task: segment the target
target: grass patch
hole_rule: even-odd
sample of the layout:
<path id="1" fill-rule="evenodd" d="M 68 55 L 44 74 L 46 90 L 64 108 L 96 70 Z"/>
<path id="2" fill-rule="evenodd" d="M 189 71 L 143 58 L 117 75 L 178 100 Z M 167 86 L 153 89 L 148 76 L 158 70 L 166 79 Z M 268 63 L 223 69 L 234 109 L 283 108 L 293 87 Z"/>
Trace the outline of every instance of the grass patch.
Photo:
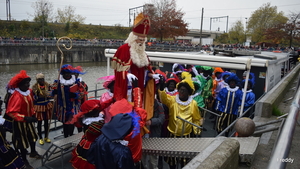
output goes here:
<path id="1" fill-rule="evenodd" d="M 273 106 L 272 113 L 272 115 L 276 116 L 280 116 L 284 114 L 284 113 L 281 112 L 278 108 L 279 107 Z"/>

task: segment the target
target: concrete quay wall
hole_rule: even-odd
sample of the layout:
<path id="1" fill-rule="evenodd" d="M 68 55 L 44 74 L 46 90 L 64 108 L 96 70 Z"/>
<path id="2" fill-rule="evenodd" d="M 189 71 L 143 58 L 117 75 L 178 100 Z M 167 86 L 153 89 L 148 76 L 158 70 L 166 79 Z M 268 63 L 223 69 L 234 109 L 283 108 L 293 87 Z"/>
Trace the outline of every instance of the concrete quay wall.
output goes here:
<path id="1" fill-rule="evenodd" d="M 59 63 L 61 59 L 61 53 L 56 46 L 0 46 L 0 64 L 23 64 L 46 63 Z M 62 49 L 64 57 L 64 62 L 91 62 L 106 61 L 104 54 L 105 47 L 93 46 L 73 46 L 71 50 Z"/>
<path id="2" fill-rule="evenodd" d="M 290 88 L 290 87 L 295 80 L 299 78 L 300 66 L 300 64 L 298 64 L 295 68 L 291 70 L 291 72 L 287 75 L 275 86 L 262 98 L 256 103 L 255 110 L 255 116 L 262 117 L 271 117 L 272 113 L 273 107 L 278 107 L 278 106 L 283 100 L 283 98 L 285 94 Z"/>

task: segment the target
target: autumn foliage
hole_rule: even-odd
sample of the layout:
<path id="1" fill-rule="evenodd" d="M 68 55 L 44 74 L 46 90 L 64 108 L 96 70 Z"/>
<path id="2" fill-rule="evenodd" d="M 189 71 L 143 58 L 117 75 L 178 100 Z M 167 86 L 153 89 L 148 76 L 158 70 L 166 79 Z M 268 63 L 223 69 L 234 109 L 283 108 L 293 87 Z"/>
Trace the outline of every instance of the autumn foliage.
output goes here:
<path id="1" fill-rule="evenodd" d="M 166 38 L 174 38 L 177 36 L 185 36 L 188 31 L 187 27 L 188 25 L 183 19 L 184 14 L 181 10 L 177 10 L 176 7 L 176 0 L 160 0 L 158 1 L 154 1 L 153 6 L 146 8 L 145 13 L 149 15 L 150 16 L 151 24 L 151 28 L 149 32 L 149 35 L 153 37 L 159 38 L 161 41 Z"/>

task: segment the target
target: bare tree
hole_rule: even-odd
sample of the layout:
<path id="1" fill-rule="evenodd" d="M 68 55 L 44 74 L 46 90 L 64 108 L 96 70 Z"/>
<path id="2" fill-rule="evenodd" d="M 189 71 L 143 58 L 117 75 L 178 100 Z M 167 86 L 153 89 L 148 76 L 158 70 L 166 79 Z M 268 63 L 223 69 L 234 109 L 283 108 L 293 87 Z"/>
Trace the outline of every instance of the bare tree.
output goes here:
<path id="1" fill-rule="evenodd" d="M 57 22 L 60 23 L 65 23 L 80 22 L 78 23 L 83 24 L 86 18 L 78 14 L 75 14 L 75 12 L 76 8 L 70 5 L 68 6 L 67 6 L 63 9 L 58 8 L 57 12 L 57 16 L 55 17 Z"/>
<path id="2" fill-rule="evenodd" d="M 32 7 L 34 10 L 35 11 L 33 16 L 34 18 L 32 19 L 36 22 L 45 22 L 43 23 L 51 22 L 53 18 L 53 12 L 52 14 L 53 8 L 53 3 L 48 0 L 38 0 L 32 4 Z"/>

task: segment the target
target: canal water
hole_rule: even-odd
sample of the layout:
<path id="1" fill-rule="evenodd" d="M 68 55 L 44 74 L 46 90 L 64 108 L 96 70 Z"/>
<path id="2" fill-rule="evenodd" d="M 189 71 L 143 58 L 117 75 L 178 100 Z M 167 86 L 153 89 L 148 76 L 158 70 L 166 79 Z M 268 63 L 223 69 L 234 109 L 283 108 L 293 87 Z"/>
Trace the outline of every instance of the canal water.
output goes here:
<path id="1" fill-rule="evenodd" d="M 36 81 L 36 74 L 41 73 L 45 74 L 45 81 L 52 84 L 54 80 L 56 80 L 58 77 L 59 64 L 26 64 L 22 65 L 0 65 L 0 97 L 3 99 L 6 93 L 6 86 L 12 77 L 16 75 L 20 70 L 26 70 L 28 75 L 32 78 L 30 85 L 32 86 Z M 88 63 L 72 63 L 71 65 L 75 67 L 78 66 L 82 66 L 84 72 L 87 72 L 83 75 L 79 75 L 81 76 L 83 80 L 88 86 L 89 90 L 94 90 L 97 88 L 103 88 L 102 86 L 103 82 L 97 82 L 97 78 L 105 76 L 107 76 L 107 63 L 105 62 L 92 62 Z M 113 75 L 113 69 L 109 69 L 109 75 Z M 98 92 L 98 96 L 105 92 L 104 90 Z M 89 97 L 93 97 L 95 93 L 89 93 Z"/>

